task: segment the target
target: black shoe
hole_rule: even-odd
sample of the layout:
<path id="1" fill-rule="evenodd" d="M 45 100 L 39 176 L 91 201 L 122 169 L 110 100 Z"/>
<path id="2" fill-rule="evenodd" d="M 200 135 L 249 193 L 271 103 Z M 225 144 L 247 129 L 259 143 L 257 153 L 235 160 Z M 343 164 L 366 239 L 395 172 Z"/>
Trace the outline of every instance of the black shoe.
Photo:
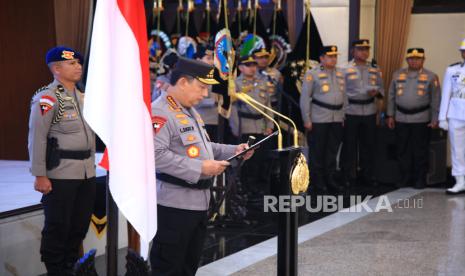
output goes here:
<path id="1" fill-rule="evenodd" d="M 426 187 L 425 182 L 421 181 L 419 181 L 415 183 L 414 188 L 417 189 L 424 189 Z"/>

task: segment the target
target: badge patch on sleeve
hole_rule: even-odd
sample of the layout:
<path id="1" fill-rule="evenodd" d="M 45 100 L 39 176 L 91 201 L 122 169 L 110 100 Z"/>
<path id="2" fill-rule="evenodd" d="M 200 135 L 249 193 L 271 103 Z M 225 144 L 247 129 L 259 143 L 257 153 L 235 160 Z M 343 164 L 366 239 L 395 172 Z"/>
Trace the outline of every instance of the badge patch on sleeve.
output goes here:
<path id="1" fill-rule="evenodd" d="M 192 145 L 188 147 L 186 151 L 188 156 L 191 158 L 195 158 L 199 156 L 200 152 L 200 151 L 199 147 L 195 146 L 196 145 Z"/>
<path id="2" fill-rule="evenodd" d="M 52 109 L 56 101 L 56 99 L 50 96 L 45 95 L 41 97 L 39 101 L 40 107 L 41 112 L 42 116 Z"/>
<path id="3" fill-rule="evenodd" d="M 155 135 L 156 134 L 161 130 L 162 126 L 163 127 L 167 120 L 163 117 L 159 116 L 152 116 L 152 123 Z"/>

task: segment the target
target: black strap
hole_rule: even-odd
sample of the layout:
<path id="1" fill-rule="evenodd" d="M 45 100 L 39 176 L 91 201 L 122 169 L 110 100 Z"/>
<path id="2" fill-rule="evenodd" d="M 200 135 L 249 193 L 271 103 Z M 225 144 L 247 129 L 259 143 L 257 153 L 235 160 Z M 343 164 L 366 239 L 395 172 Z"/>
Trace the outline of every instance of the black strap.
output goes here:
<path id="1" fill-rule="evenodd" d="M 90 150 L 80 151 L 61 150 L 60 150 L 59 151 L 59 155 L 61 159 L 68 159 L 83 160 L 87 159 L 91 156 L 91 152 Z"/>
<path id="2" fill-rule="evenodd" d="M 355 99 L 350 99 L 349 97 L 348 102 L 351 104 L 361 105 L 365 105 L 370 104 L 374 102 L 374 98 L 371 98 L 363 100 Z"/>
<path id="3" fill-rule="evenodd" d="M 239 117 L 243 118 L 252 119 L 256 120 L 264 118 L 263 117 L 263 115 L 259 114 L 253 114 L 240 111 L 238 111 L 238 113 Z"/>
<path id="4" fill-rule="evenodd" d="M 402 113 L 409 115 L 416 114 L 427 110 L 431 107 L 430 106 L 429 104 L 424 106 L 413 108 L 405 108 L 398 105 L 396 106 L 398 111 L 399 110 Z"/>
<path id="5" fill-rule="evenodd" d="M 312 103 L 316 105 L 327 109 L 334 110 L 338 110 L 342 109 L 343 105 L 342 104 L 338 105 L 334 105 L 322 102 L 315 99 L 312 99 Z"/>
<path id="6" fill-rule="evenodd" d="M 213 183 L 213 178 L 199 180 L 197 183 L 192 183 L 168 174 L 162 173 L 157 173 L 156 176 L 157 179 L 168 183 L 172 184 L 189 188 L 198 189 L 207 189 L 211 187 Z"/>

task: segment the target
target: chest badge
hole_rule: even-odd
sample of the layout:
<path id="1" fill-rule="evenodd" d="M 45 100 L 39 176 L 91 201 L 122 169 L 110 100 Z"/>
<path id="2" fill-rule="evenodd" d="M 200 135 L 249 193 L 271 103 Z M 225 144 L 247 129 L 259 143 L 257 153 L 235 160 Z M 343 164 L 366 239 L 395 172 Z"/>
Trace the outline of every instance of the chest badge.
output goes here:
<path id="1" fill-rule="evenodd" d="M 188 157 L 193 158 L 195 158 L 199 156 L 200 152 L 200 151 L 199 147 L 195 146 L 196 145 L 192 145 L 187 148 L 186 152 L 188 156 Z"/>
<path id="2" fill-rule="evenodd" d="M 329 92 L 330 88 L 331 87 L 327 84 L 323 84 L 321 87 L 321 90 L 325 93 Z"/>

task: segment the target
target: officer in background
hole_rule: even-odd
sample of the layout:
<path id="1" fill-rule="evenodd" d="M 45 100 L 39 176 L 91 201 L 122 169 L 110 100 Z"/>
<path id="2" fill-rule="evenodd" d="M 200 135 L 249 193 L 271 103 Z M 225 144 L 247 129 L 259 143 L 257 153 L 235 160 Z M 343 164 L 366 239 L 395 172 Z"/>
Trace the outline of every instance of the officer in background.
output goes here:
<path id="1" fill-rule="evenodd" d="M 45 264 L 48 275 L 71 275 L 73 266 L 78 258 L 79 247 L 87 233 L 94 205 L 95 193 L 95 137 L 93 132 L 84 120 L 82 113 L 84 100 L 84 94 L 76 88 L 76 84 L 82 77 L 82 58 L 80 54 L 72 49 L 64 47 L 57 47 L 48 51 L 46 58 L 46 63 L 54 77 L 54 82 L 38 90 L 32 99 L 29 126 L 28 145 L 32 176 L 35 176 L 34 188 L 43 194 L 41 202 L 43 206 L 45 220 L 40 247 L 41 259 Z"/>
<path id="2" fill-rule="evenodd" d="M 439 126 L 446 131 L 449 130 L 449 136 L 451 147 L 452 173 L 456 180 L 456 184 L 445 192 L 448 194 L 459 194 L 465 192 L 465 38 L 461 44 L 460 49 L 463 61 L 452 64 L 446 70 L 443 81 L 443 86 L 439 118 Z"/>
<path id="3" fill-rule="evenodd" d="M 218 95 L 212 92 L 212 88 L 210 85 L 208 88 L 208 96 L 201 101 L 195 108 L 201 116 L 205 124 L 206 130 L 210 137 L 213 142 L 218 142 L 218 123 L 219 119 L 218 106 Z M 195 56 L 197 60 L 204 62 L 212 67 L 214 62 L 213 55 L 213 47 L 209 46 L 199 45 Z"/>
<path id="4" fill-rule="evenodd" d="M 396 135 L 399 167 L 402 178 L 398 186 L 403 187 L 412 181 L 415 188 L 421 189 L 425 187 L 426 183 L 426 177 L 428 170 L 428 153 L 430 138 L 430 129 L 438 127 L 438 116 L 440 97 L 440 87 L 438 77 L 436 74 L 424 68 L 425 52 L 423 48 L 410 48 L 407 52 L 407 58 L 408 68 L 403 68 L 395 72 L 390 85 L 387 112 L 388 119 L 387 123 L 389 128 L 396 128 Z"/>
<path id="5" fill-rule="evenodd" d="M 360 161 L 360 166 L 362 169 L 362 178 L 364 183 L 376 185 L 374 174 L 374 162 L 376 131 L 376 119 L 377 109 L 376 98 L 382 98 L 384 95 L 381 73 L 374 62 L 368 64 L 367 60 L 370 54 L 370 47 L 369 40 L 365 39 L 352 41 L 352 52 L 354 59 L 349 62 L 344 68 L 345 81 L 346 85 L 346 93 L 348 100 L 348 104 L 345 112 L 344 137 L 342 156 L 345 184 L 347 187 L 355 183 L 356 179 L 357 162 L 358 156 Z"/>
<path id="6" fill-rule="evenodd" d="M 241 142 L 246 142 L 249 136 L 254 136 L 257 141 L 272 133 L 273 127 L 273 122 L 251 107 L 247 104 L 241 101 L 236 101 L 232 107 L 230 121 L 231 129 L 234 135 L 238 136 Z M 261 148 L 260 152 L 255 155 L 250 162 L 245 163 L 241 170 L 241 180 L 242 188 L 247 192 L 252 200 L 262 200 L 263 195 L 269 193 L 269 166 L 265 159 L 266 151 L 268 144 L 264 144 Z M 267 107 L 271 107 L 270 96 L 267 91 L 266 80 L 263 76 L 257 73 L 257 64 L 255 60 L 252 56 L 244 56 L 239 61 L 239 68 L 241 75 L 237 77 L 235 83 L 237 92 L 242 92 L 247 94 L 254 99 Z M 274 117 L 271 111 L 265 111 L 269 116 Z"/>
<path id="7" fill-rule="evenodd" d="M 315 187 L 323 192 L 327 192 L 327 185 L 339 192 L 341 188 L 335 180 L 335 176 L 337 165 L 336 157 L 342 140 L 343 131 L 344 109 L 346 102 L 344 93 L 345 85 L 344 76 L 343 72 L 336 68 L 337 60 L 337 46 L 324 46 L 320 56 L 321 66 L 312 70 L 307 71 L 304 77 L 302 88 L 302 93 L 300 99 L 300 106 L 304 125 L 309 134 L 307 138 L 310 151 L 311 166 L 313 174 L 312 177 Z"/>
<path id="8" fill-rule="evenodd" d="M 214 68 L 202 62 L 180 57 L 171 75 L 171 86 L 152 105 L 152 120 L 154 127 L 154 138 L 157 178 L 158 228 L 151 250 L 150 257 L 153 275 L 194 275 L 197 270 L 205 238 L 207 221 L 207 212 L 210 200 L 210 188 L 213 182 L 213 177 L 222 173 L 230 163 L 224 160 L 245 149 L 248 145 L 227 145 L 210 142 L 209 136 L 205 131 L 203 122 L 194 106 L 208 95 L 208 86 L 217 83 L 213 76 Z M 254 152 L 249 152 L 244 158 L 249 159 Z"/>
<path id="9" fill-rule="evenodd" d="M 270 95 L 271 106 L 275 109 L 278 109 L 279 97 L 280 97 L 279 93 L 282 88 L 282 76 L 279 70 L 276 69 L 269 66 L 270 62 L 270 54 L 265 47 L 262 48 L 254 52 L 254 57 L 257 63 L 258 72 L 263 75 L 266 80 L 267 90 Z"/>

